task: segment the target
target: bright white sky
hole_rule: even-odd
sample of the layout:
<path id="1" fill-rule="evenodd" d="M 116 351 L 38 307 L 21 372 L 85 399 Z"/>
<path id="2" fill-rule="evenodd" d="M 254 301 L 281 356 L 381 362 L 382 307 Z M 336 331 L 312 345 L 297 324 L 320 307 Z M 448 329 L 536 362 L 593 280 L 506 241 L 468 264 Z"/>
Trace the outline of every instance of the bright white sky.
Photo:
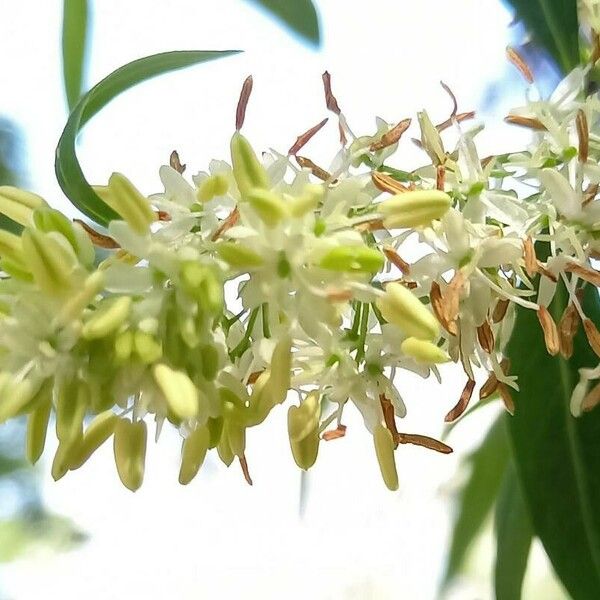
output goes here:
<path id="1" fill-rule="evenodd" d="M 236 463 L 228 470 L 212 459 L 188 488 L 177 484 L 179 439 L 168 432 L 148 453 L 145 485 L 134 496 L 119 484 L 109 444 L 82 469 L 54 484 L 49 475 L 52 447 L 48 448 L 42 488 L 51 509 L 70 516 L 92 539 L 70 553 L 33 555 L 2 570 L 2 589 L 14 600 L 48 598 L 66 600 L 233 598 L 340 599 L 435 598 L 446 549 L 457 460 L 480 439 L 486 416 L 461 426 L 449 440 L 457 452 L 448 458 L 419 448 L 402 447 L 397 454 L 401 486 L 398 494 L 389 493 L 381 482 L 371 440 L 357 419 L 349 418 L 347 438 L 322 445 L 318 464 L 310 476 L 307 510 L 303 520 L 298 517 L 300 475 L 291 458 L 281 410 L 267 425 L 249 435 L 248 459 L 255 486 L 247 487 Z M 160 191 L 158 168 L 176 147 L 191 173 L 204 169 L 210 158 L 226 158 L 238 93 L 245 75 L 254 74 L 254 87 L 244 131 L 257 147 L 286 150 L 300 133 L 326 116 L 320 76 L 325 68 L 333 74 L 333 89 L 355 132 L 371 133 L 376 114 L 394 122 L 426 107 L 435 121 L 447 118 L 450 104 L 438 81 L 442 79 L 457 93 L 460 110 L 480 109 L 490 85 L 501 85 L 501 97 L 491 110 L 492 125 L 483 138 L 483 154 L 511 150 L 526 138 L 513 130 L 509 139 L 499 117 L 523 98 L 523 87 L 504 60 L 511 17 L 498 0 L 371 0 L 367 3 L 344 0 L 319 0 L 325 41 L 319 52 L 308 49 L 252 5 L 241 0 L 159 2 L 146 0 L 104 0 L 94 3 L 95 15 L 89 82 L 94 83 L 119 66 L 140 56 L 173 49 L 244 49 L 245 54 L 159 78 L 127 92 L 91 122 L 82 138 L 80 156 L 89 181 L 103 184 L 114 169 L 124 172 L 146 193 Z M 13 119 L 25 134 L 29 186 L 56 206 L 72 212 L 54 179 L 53 152 L 67 115 L 61 85 L 60 46 L 61 1 L 0 0 L 2 75 L 0 113 Z M 401 430 L 439 436 L 444 415 L 456 401 L 464 383 L 462 374 L 449 369 L 445 387 L 413 378 L 400 382 L 409 411 Z M 337 147 L 334 121 L 305 152 L 326 165 Z M 490 597 L 484 570 L 456 591 L 455 598 Z M 410 165 L 419 157 L 407 141 L 404 156 Z"/>

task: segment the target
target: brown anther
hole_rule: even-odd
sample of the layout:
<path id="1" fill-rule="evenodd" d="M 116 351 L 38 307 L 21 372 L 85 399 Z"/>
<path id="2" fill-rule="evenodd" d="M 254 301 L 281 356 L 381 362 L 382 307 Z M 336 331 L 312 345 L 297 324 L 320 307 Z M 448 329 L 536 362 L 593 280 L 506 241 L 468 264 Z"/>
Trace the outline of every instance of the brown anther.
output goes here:
<path id="1" fill-rule="evenodd" d="M 596 31 L 592 31 L 592 52 L 590 58 L 590 62 L 593 66 L 600 58 L 600 35 Z"/>
<path id="2" fill-rule="evenodd" d="M 111 237 L 100 233 L 95 230 L 83 221 L 78 219 L 74 219 L 74 222 L 82 226 L 82 227 L 88 235 L 93 245 L 101 248 L 110 249 L 117 249 L 121 246 Z"/>
<path id="3" fill-rule="evenodd" d="M 330 441 L 344 437 L 346 432 L 347 426 L 340 424 L 336 429 L 327 431 L 324 432 L 321 437 L 324 441 Z"/>
<path id="4" fill-rule="evenodd" d="M 430 294 L 430 301 L 435 316 L 440 323 L 451 335 L 456 336 L 458 332 L 456 321 L 448 321 L 445 309 L 444 301 L 439 284 L 434 280 L 431 285 Z"/>
<path id="5" fill-rule="evenodd" d="M 543 331 L 545 344 L 548 352 L 550 355 L 555 356 L 560 351 L 560 344 L 557 326 L 554 321 L 547 308 L 542 305 L 537 312 L 538 319 Z"/>
<path id="6" fill-rule="evenodd" d="M 216 241 L 224 233 L 236 225 L 239 219 L 239 211 L 236 206 L 229 215 L 222 221 L 217 229 L 211 237 L 211 241 Z"/>
<path id="7" fill-rule="evenodd" d="M 532 277 L 537 273 L 538 269 L 538 262 L 534 247 L 533 239 L 529 236 L 523 242 L 525 269 L 528 275 Z"/>
<path id="8" fill-rule="evenodd" d="M 247 106 L 252 91 L 253 83 L 253 79 L 250 74 L 245 80 L 242 87 L 236 110 L 236 131 L 239 131 L 242 127 L 244 123 Z"/>
<path id="9" fill-rule="evenodd" d="M 510 46 L 506 48 L 506 55 L 509 61 L 517 68 L 520 73 L 529 84 L 532 84 L 534 80 L 533 75 L 528 65 L 517 51 Z"/>
<path id="10" fill-rule="evenodd" d="M 497 157 L 493 155 L 491 155 L 481 159 L 480 163 L 482 167 L 483 168 L 487 167 L 490 162 L 494 160 L 496 160 Z"/>
<path id="11" fill-rule="evenodd" d="M 598 287 L 600 286 L 600 272 L 590 267 L 586 267 L 573 262 L 569 262 L 564 269 L 567 272 L 571 272 L 577 275 L 582 279 Z"/>
<path id="12" fill-rule="evenodd" d="M 339 135 L 339 139 L 340 143 L 342 146 L 346 146 L 347 142 L 347 138 L 342 120 L 342 118 L 340 114 L 338 125 Z"/>
<path id="13" fill-rule="evenodd" d="M 454 123 L 460 123 L 466 120 L 471 119 L 475 117 L 475 111 L 469 111 L 467 112 L 459 113 L 452 117 L 447 119 L 440 123 L 435 126 L 438 132 L 440 133 L 447 129 Z"/>
<path id="14" fill-rule="evenodd" d="M 328 118 L 324 118 L 321 122 L 309 129 L 298 137 L 295 142 L 288 151 L 288 155 L 296 155 L 298 151 L 300 151 L 317 132 L 321 130 L 328 121 Z"/>
<path id="15" fill-rule="evenodd" d="M 589 412 L 599 404 L 600 404 L 600 381 L 588 392 L 584 398 L 583 402 L 581 407 L 583 412 Z"/>
<path id="16" fill-rule="evenodd" d="M 402 285 L 408 289 L 415 289 L 419 286 L 418 285 L 415 281 L 409 281 L 403 278 L 399 278 L 393 280 L 382 282 L 383 289 L 390 283 L 397 283 L 401 285 Z"/>
<path id="17" fill-rule="evenodd" d="M 586 205 L 593 200 L 594 200 L 600 188 L 600 186 L 597 182 L 596 184 L 590 184 L 587 188 L 584 193 L 584 197 L 582 202 L 582 206 Z"/>
<path id="18" fill-rule="evenodd" d="M 495 393 L 498 387 L 498 380 L 494 372 L 492 371 L 483 385 L 480 389 L 479 394 L 480 401 L 489 397 Z"/>
<path id="19" fill-rule="evenodd" d="M 600 357 L 600 333 L 597 328 L 595 324 L 588 318 L 583 320 L 583 324 L 587 339 L 593 351 Z"/>
<path id="20" fill-rule="evenodd" d="M 573 352 L 573 339 L 577 331 L 580 319 L 579 318 L 579 314 L 573 302 L 571 302 L 565 309 L 558 325 L 561 357 L 562 356 L 567 359 L 571 357 Z"/>
<path id="21" fill-rule="evenodd" d="M 386 229 L 382 220 L 380 219 L 375 219 L 366 221 L 356 224 L 354 227 L 355 230 L 362 233 L 366 232 L 370 232 L 384 230 Z"/>
<path id="22" fill-rule="evenodd" d="M 540 273 L 555 283 L 558 282 L 558 277 L 548 269 L 547 268 L 541 261 L 537 260 L 537 268 Z"/>
<path id="23" fill-rule="evenodd" d="M 299 156 L 295 156 L 296 161 L 301 168 L 305 168 L 309 169 L 314 176 L 323 181 L 329 181 L 332 175 L 325 170 L 318 166 L 311 160 L 305 157 Z"/>
<path id="24" fill-rule="evenodd" d="M 156 215 L 158 220 L 163 222 L 167 222 L 171 221 L 171 217 L 170 214 L 165 211 L 159 210 L 155 213 Z"/>
<path id="25" fill-rule="evenodd" d="M 445 454 L 449 454 L 453 452 L 453 449 L 449 446 L 440 441 L 428 436 L 404 433 L 398 433 L 397 438 L 397 442 L 401 444 L 411 444 L 420 446 Z"/>
<path id="26" fill-rule="evenodd" d="M 337 100 L 333 94 L 331 87 L 331 76 L 327 70 L 322 75 L 323 84 L 324 88 L 327 109 L 331 111 L 335 114 L 339 116 L 341 112 L 341 110 L 338 104 Z"/>
<path id="27" fill-rule="evenodd" d="M 475 380 L 468 379 L 457 403 L 446 415 L 444 419 L 445 422 L 452 422 L 459 418 L 467 408 L 473 392 L 475 384 Z"/>
<path id="28" fill-rule="evenodd" d="M 444 296 L 445 315 L 448 322 L 455 322 L 458 316 L 459 310 L 460 296 L 465 283 L 465 276 L 459 269 L 454 275 L 447 287 Z"/>
<path id="29" fill-rule="evenodd" d="M 385 425 L 392 435 L 394 443 L 396 449 L 398 445 L 398 433 L 395 420 L 395 416 L 393 404 L 391 402 L 384 394 L 380 394 L 379 398 L 382 409 Z"/>
<path id="30" fill-rule="evenodd" d="M 253 482 L 250 476 L 250 475 L 246 458 L 244 454 L 243 455 L 239 457 L 239 460 L 242 471 L 245 479 L 247 483 L 251 486 L 253 485 Z"/>
<path id="31" fill-rule="evenodd" d="M 352 298 L 352 294 L 351 290 L 337 289 L 331 289 L 326 292 L 326 296 L 327 300 L 333 303 L 344 302 L 348 301 Z"/>
<path id="32" fill-rule="evenodd" d="M 440 81 L 440 84 L 450 97 L 452 102 L 453 106 L 451 113 L 450 118 L 452 118 L 456 116 L 458 110 L 458 106 L 456 97 L 452 91 L 449 86 L 442 81 Z"/>
<path id="33" fill-rule="evenodd" d="M 392 246 L 384 245 L 382 250 L 385 257 L 405 275 L 410 275 L 410 265 L 403 259 L 400 256 Z"/>
<path id="34" fill-rule="evenodd" d="M 501 322 L 504 318 L 508 309 L 510 301 L 506 299 L 499 299 L 496 304 L 496 305 L 492 314 L 492 322 L 497 323 Z"/>
<path id="35" fill-rule="evenodd" d="M 255 383 L 262 374 L 265 371 L 256 371 L 254 372 L 253 372 L 249 375 L 247 380 L 247 384 L 251 385 Z"/>
<path id="36" fill-rule="evenodd" d="M 515 411 L 515 407 L 513 399 L 509 389 L 507 385 L 502 382 L 498 382 L 497 388 L 499 392 L 501 398 L 507 411 L 510 415 L 514 415 Z"/>
<path id="37" fill-rule="evenodd" d="M 442 191 L 444 190 L 446 168 L 442 165 L 438 165 L 436 169 L 436 189 Z"/>
<path id="38" fill-rule="evenodd" d="M 536 130 L 540 130 L 544 131 L 548 129 L 538 120 L 539 119 L 515 115 L 508 115 L 504 120 L 508 123 L 517 125 L 531 129 Z"/>
<path id="39" fill-rule="evenodd" d="M 371 174 L 371 178 L 373 183 L 380 191 L 395 194 L 402 193 L 410 191 L 408 187 L 386 174 L 378 171 L 373 171 Z"/>
<path id="40" fill-rule="evenodd" d="M 186 164 L 181 164 L 179 155 L 177 151 L 173 150 L 170 155 L 170 159 L 169 160 L 170 166 L 180 174 L 184 172 L 186 168 Z"/>
<path id="41" fill-rule="evenodd" d="M 369 147 L 370 151 L 378 151 L 390 146 L 398 142 L 403 134 L 409 127 L 412 119 L 408 118 L 402 120 L 385 134 L 383 134 L 379 140 L 372 143 Z"/>
<path id="42" fill-rule="evenodd" d="M 578 158 L 581 163 L 587 162 L 589 150 L 589 133 L 587 117 L 585 113 L 582 109 L 579 109 L 576 118 L 576 127 L 578 138 Z"/>
<path id="43" fill-rule="evenodd" d="M 488 320 L 485 320 L 477 329 L 477 337 L 480 345 L 484 351 L 490 354 L 494 351 L 494 347 L 495 343 L 494 336 L 492 329 Z"/>

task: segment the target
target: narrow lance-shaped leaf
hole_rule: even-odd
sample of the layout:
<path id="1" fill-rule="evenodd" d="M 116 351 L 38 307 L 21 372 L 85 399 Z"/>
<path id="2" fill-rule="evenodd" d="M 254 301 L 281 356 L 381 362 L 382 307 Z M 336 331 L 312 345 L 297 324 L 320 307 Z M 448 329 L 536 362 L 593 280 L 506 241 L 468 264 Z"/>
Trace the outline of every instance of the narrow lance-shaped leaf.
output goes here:
<path id="1" fill-rule="evenodd" d="M 63 11 L 62 40 L 63 80 L 69 110 L 72 110 L 79 99 L 83 90 L 83 83 L 86 60 L 88 31 L 88 0 L 64 0 Z"/>
<path id="2" fill-rule="evenodd" d="M 495 526 L 497 545 L 495 568 L 495 586 L 496 600 L 514 600 L 520 598 L 522 585 L 526 570 L 533 534 L 532 526 L 513 461 L 511 460 L 505 473 L 504 480 L 496 503 L 495 518 Z"/>
<path id="3" fill-rule="evenodd" d="M 515 462 L 536 535 L 540 538 L 559 577 L 573 598 L 596 598 L 600 589 L 600 423 L 600 409 L 578 418 L 572 416 L 569 405 L 571 393 L 578 380 L 578 368 L 597 366 L 598 361 L 581 329 L 575 337 L 573 357 L 567 362 L 559 356 L 550 357 L 546 352 L 542 332 L 535 312 L 520 308 L 516 317 L 515 332 L 508 348 L 513 374 L 518 376 L 520 392 L 514 394 L 516 413 L 509 423 Z M 584 311 L 593 322 L 600 323 L 600 303 L 596 287 L 587 286 L 583 302 Z M 561 285 L 549 309 L 556 322 L 566 306 L 567 296 L 565 288 Z"/>
<path id="4" fill-rule="evenodd" d="M 294 32 L 311 43 L 318 46 L 320 43 L 320 30 L 317 12 L 312 0 L 251 0 L 255 3 L 259 5 L 272 14 L 286 25 Z"/>
<path id="5" fill-rule="evenodd" d="M 506 431 L 505 416 L 503 415 L 495 421 L 482 443 L 468 458 L 471 469 L 470 476 L 461 493 L 458 504 L 457 513 L 452 533 L 450 550 L 444 580 L 447 586 L 459 571 L 464 561 L 468 549 L 479 533 L 495 502 L 509 460 L 510 452 Z"/>
<path id="6" fill-rule="evenodd" d="M 71 114 L 63 131 L 56 150 L 55 170 L 58 181 L 65 194 L 78 209 L 98 224 L 105 226 L 112 220 L 120 218 L 116 212 L 106 205 L 93 190 L 85 178 L 76 154 L 76 141 L 78 133 L 85 123 L 114 98 L 127 89 L 152 77 L 189 66 L 236 54 L 239 51 L 176 51 L 157 54 L 136 60 L 118 69 L 97 84 L 79 101 Z"/>

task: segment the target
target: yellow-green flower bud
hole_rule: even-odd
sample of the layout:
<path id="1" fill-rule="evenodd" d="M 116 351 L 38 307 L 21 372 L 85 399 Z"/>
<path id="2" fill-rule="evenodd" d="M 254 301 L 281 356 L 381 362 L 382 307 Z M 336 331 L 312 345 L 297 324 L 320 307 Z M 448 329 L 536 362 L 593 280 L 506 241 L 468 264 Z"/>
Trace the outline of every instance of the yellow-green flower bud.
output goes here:
<path id="1" fill-rule="evenodd" d="M 229 183 L 225 174 L 221 173 L 217 173 L 208 177 L 202 181 L 196 193 L 198 200 L 202 203 L 210 201 L 215 197 L 222 196 L 227 193 L 229 187 Z"/>
<path id="2" fill-rule="evenodd" d="M 393 282 L 386 286 L 384 295 L 378 298 L 376 304 L 385 319 L 401 328 L 408 335 L 419 339 L 434 340 L 439 336 L 439 324 L 434 316 L 410 290 L 398 283 Z"/>
<path id="3" fill-rule="evenodd" d="M 82 436 L 83 428 L 83 420 L 90 402 L 90 393 L 86 382 L 74 380 L 69 382 L 64 383 L 59 392 L 56 407 L 56 434 L 59 440 L 68 444 L 74 440 Z"/>
<path id="4" fill-rule="evenodd" d="M 46 205 L 45 201 L 39 196 L 33 193 L 11 186 L 0 186 L 0 213 L 6 216 L 12 220 L 24 226 L 30 225 L 33 220 L 33 212 L 35 209 Z"/>
<path id="5" fill-rule="evenodd" d="M 159 341 L 155 337 L 148 333 L 140 330 L 136 330 L 133 336 L 133 347 L 137 355 L 144 364 L 152 364 L 162 357 L 162 347 Z"/>
<path id="6" fill-rule="evenodd" d="M 126 419 L 120 419 L 115 428 L 114 435 L 114 456 L 118 474 L 121 481 L 125 487 L 134 492 L 142 485 L 144 476 L 146 447 L 147 439 L 147 429 L 144 421 L 138 421 L 134 423 Z"/>
<path id="7" fill-rule="evenodd" d="M 69 466 L 69 470 L 75 470 L 82 466 L 100 446 L 106 442 L 114 433 L 119 417 L 110 410 L 108 410 L 94 417 L 84 434 L 82 439 L 73 452 L 73 457 Z"/>
<path id="8" fill-rule="evenodd" d="M 443 217 L 452 204 L 450 196 L 443 191 L 435 190 L 416 190 L 398 194 L 391 198 L 380 203 L 377 208 L 384 215 L 383 224 L 387 229 L 425 227 L 431 225 L 432 221 Z"/>
<path id="9" fill-rule="evenodd" d="M 222 462 L 228 467 L 232 464 L 235 455 L 233 452 L 229 443 L 229 438 L 224 429 L 217 446 L 217 452 Z"/>
<path id="10" fill-rule="evenodd" d="M 76 320 L 103 288 L 105 279 L 104 273 L 100 271 L 95 271 L 86 278 L 81 288 L 68 299 L 61 309 L 55 320 L 55 324 L 62 327 L 71 321 Z"/>
<path id="11" fill-rule="evenodd" d="M 380 424 L 378 424 L 375 429 L 373 437 L 376 454 L 382 477 L 387 487 L 392 491 L 397 490 L 399 485 L 397 472 L 394 454 L 395 446 L 392 434 L 389 430 Z"/>
<path id="12" fill-rule="evenodd" d="M 291 215 L 296 218 L 302 217 L 306 214 L 315 210 L 323 199 L 325 191 L 323 185 L 315 184 L 308 184 L 304 186 L 301 195 L 295 198 L 290 198 L 287 204 Z"/>
<path id="13" fill-rule="evenodd" d="M 221 417 L 217 417 L 215 418 L 209 418 L 206 425 L 209 431 L 210 436 L 209 443 L 209 448 L 215 448 L 219 443 L 221 439 L 224 425 L 224 419 Z"/>
<path id="14" fill-rule="evenodd" d="M 224 427 L 224 434 L 227 438 L 229 447 L 234 455 L 241 457 L 244 455 L 246 440 L 246 428 L 235 421 L 226 420 Z"/>
<path id="15" fill-rule="evenodd" d="M 270 228 L 277 226 L 279 222 L 289 215 L 288 208 L 280 195 L 270 190 L 256 188 L 252 188 L 246 196 L 246 199 L 263 222 Z"/>
<path id="16" fill-rule="evenodd" d="M 319 394 L 316 392 L 311 392 L 300 405 L 299 407 L 291 406 L 288 412 L 288 431 L 292 453 L 296 464 L 301 468 L 306 470 L 313 466 L 316 461 L 320 439 L 319 436 L 319 417 L 320 413 Z"/>
<path id="17" fill-rule="evenodd" d="M 198 302 L 203 309 L 212 314 L 219 312 L 222 308 L 223 300 L 223 293 L 222 284 L 217 275 L 214 268 L 202 264 L 195 261 L 186 261 L 181 265 L 180 276 L 182 285 L 187 293 Z"/>
<path id="18" fill-rule="evenodd" d="M 70 440 L 60 440 L 51 468 L 51 474 L 54 480 L 57 481 L 63 477 L 68 471 L 73 460 L 79 444 L 81 440 L 80 436 Z"/>
<path id="19" fill-rule="evenodd" d="M 158 387 L 165 398 L 169 410 L 178 418 L 184 420 L 189 419 L 197 415 L 199 407 L 199 391 L 184 371 L 176 371 L 163 364 L 154 365 L 153 371 L 153 375 Z"/>
<path id="20" fill-rule="evenodd" d="M 4 423 L 7 420 L 14 417 L 23 411 L 34 397 L 38 388 L 33 385 L 30 381 L 26 379 L 16 383 L 8 373 L 3 373 L 0 382 L 0 392 L 1 396 L 0 409 L 0 423 Z"/>
<path id="21" fill-rule="evenodd" d="M 25 261 L 37 284 L 46 292 L 53 295 L 63 294 L 73 286 L 72 274 L 76 264 L 76 258 L 71 248 L 60 243 L 53 233 L 45 234 L 32 229 L 25 229 L 22 235 L 22 243 Z"/>
<path id="22" fill-rule="evenodd" d="M 413 337 L 407 337 L 401 344 L 401 351 L 408 356 L 415 359 L 418 362 L 426 364 L 436 364 L 448 362 L 450 359 L 446 352 L 431 342 Z"/>
<path id="23" fill-rule="evenodd" d="M 259 188 L 266 189 L 270 188 L 270 182 L 267 172 L 258 159 L 247 139 L 237 131 L 233 135 L 231 142 L 231 150 L 233 174 L 241 196 L 244 200 L 252 188 Z"/>
<path id="24" fill-rule="evenodd" d="M 273 405 L 279 404 L 285 401 L 289 389 L 291 385 L 291 364 L 292 360 L 291 353 L 291 337 L 285 336 L 278 341 L 275 347 L 271 358 L 270 373 L 270 377 L 267 384 Z"/>
<path id="25" fill-rule="evenodd" d="M 352 272 L 375 273 L 379 271 L 384 265 L 384 257 L 378 250 L 364 246 L 339 246 L 328 251 L 321 259 L 319 266 L 325 269 L 340 272 Z"/>
<path id="26" fill-rule="evenodd" d="M 210 432 L 207 426 L 200 426 L 190 433 L 183 441 L 181 464 L 179 475 L 179 483 L 183 485 L 189 484 L 197 474 L 203 463 L 210 443 Z"/>
<path id="27" fill-rule="evenodd" d="M 108 194 L 101 195 L 102 199 L 125 220 L 134 231 L 140 234 L 144 234 L 148 232 L 151 224 L 156 221 L 157 217 L 149 202 L 125 176 L 119 173 L 113 173 L 109 179 L 108 188 Z"/>
<path id="28" fill-rule="evenodd" d="M 8 258 L 20 264 L 23 264 L 23 250 L 21 237 L 4 230 L 0 230 L 0 256 L 3 258 Z"/>
<path id="29" fill-rule="evenodd" d="M 421 141 L 423 148 L 427 153 L 431 159 L 434 165 L 439 165 L 444 163 L 446 159 L 446 154 L 444 150 L 440 134 L 436 127 L 432 123 L 426 111 L 418 112 L 417 116 L 421 132 Z"/>
<path id="30" fill-rule="evenodd" d="M 129 360 L 133 352 L 134 340 L 134 334 L 131 330 L 127 330 L 118 334 L 115 339 L 114 349 L 115 353 L 115 360 L 121 364 Z"/>
<path id="31" fill-rule="evenodd" d="M 35 464 L 42 454 L 44 449 L 48 425 L 52 407 L 52 390 L 50 384 L 47 388 L 46 397 L 29 413 L 27 423 L 26 454 L 27 459 L 31 464 Z"/>
<path id="32" fill-rule="evenodd" d="M 82 330 L 82 336 L 86 339 L 90 340 L 103 338 L 118 330 L 128 318 L 132 304 L 132 298 L 128 296 L 123 296 L 116 298 L 103 300 L 98 308 L 85 323 Z"/>
<path id="33" fill-rule="evenodd" d="M 304 470 L 307 470 L 315 464 L 318 454 L 319 444 L 320 440 L 318 430 L 313 430 L 312 432 L 300 441 L 294 441 L 290 439 L 290 444 L 294 460 L 299 467 Z"/>
<path id="34" fill-rule="evenodd" d="M 235 242 L 221 242 L 215 246 L 215 250 L 218 256 L 234 268 L 247 270 L 263 266 L 264 262 L 263 258 L 259 255 L 245 246 Z"/>

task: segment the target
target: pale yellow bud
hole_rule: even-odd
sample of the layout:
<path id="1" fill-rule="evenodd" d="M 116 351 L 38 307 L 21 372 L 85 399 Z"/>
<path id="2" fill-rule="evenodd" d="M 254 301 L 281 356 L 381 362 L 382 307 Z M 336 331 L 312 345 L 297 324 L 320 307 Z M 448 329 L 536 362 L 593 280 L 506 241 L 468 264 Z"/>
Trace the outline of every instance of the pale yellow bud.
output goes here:
<path id="1" fill-rule="evenodd" d="M 407 337 L 401 344 L 401 351 L 408 356 L 415 359 L 418 362 L 426 364 L 436 364 L 448 362 L 450 359 L 446 352 L 431 342 L 413 337 Z"/>
<path id="2" fill-rule="evenodd" d="M 93 419 L 85 432 L 81 441 L 73 453 L 73 458 L 70 464 L 69 468 L 73 470 L 77 469 L 83 465 L 99 447 L 107 441 L 113 434 L 119 419 L 110 409 L 97 416 Z"/>
<path id="3" fill-rule="evenodd" d="M 246 199 L 261 219 L 268 227 L 272 228 L 278 225 L 280 221 L 289 215 L 288 209 L 284 201 L 280 195 L 275 192 L 269 190 L 258 188 L 252 188 L 246 195 Z"/>
<path id="4" fill-rule="evenodd" d="M 114 435 L 114 451 L 115 461 L 119 477 L 124 486 L 134 492 L 142 485 L 144 476 L 146 447 L 147 439 L 147 429 L 144 421 L 138 421 L 134 423 L 126 419 L 120 419 L 115 428 Z"/>
<path id="5" fill-rule="evenodd" d="M 378 298 L 376 304 L 385 319 L 401 328 L 408 335 L 419 339 L 434 340 L 439 336 L 439 324 L 434 316 L 410 290 L 398 283 L 393 282 L 386 286 L 384 295 Z"/>
<path id="6" fill-rule="evenodd" d="M 398 489 L 399 484 L 394 454 L 395 446 L 392 434 L 389 430 L 380 424 L 377 424 L 373 437 L 376 454 L 382 477 L 388 489 L 394 491 Z"/>
<path id="7" fill-rule="evenodd" d="M 288 203 L 290 214 L 294 217 L 299 218 L 310 212 L 314 211 L 322 200 L 324 196 L 324 189 L 323 185 L 313 184 L 307 184 L 303 189 L 301 195 L 295 198 L 290 198 Z"/>
<path id="8" fill-rule="evenodd" d="M 45 201 L 39 196 L 33 193 L 11 186 L 0 186 L 0 212 L 12 220 L 24 226 L 31 225 L 33 218 L 33 212 L 35 209 L 46 205 Z"/>
<path id="9" fill-rule="evenodd" d="M 185 372 L 174 370 L 164 364 L 159 364 L 154 366 L 152 371 L 157 385 L 165 398 L 169 410 L 178 418 L 183 420 L 192 418 L 197 415 L 199 407 L 199 395 L 198 390 Z"/>
<path id="10" fill-rule="evenodd" d="M 101 195 L 102 199 L 126 221 L 134 231 L 140 234 L 144 234 L 148 232 L 151 224 L 156 221 L 157 217 L 149 202 L 125 176 L 119 173 L 113 173 L 109 179 L 108 192 Z"/>
<path id="11" fill-rule="evenodd" d="M 55 325 L 59 326 L 63 326 L 79 317 L 84 310 L 94 299 L 102 289 L 104 285 L 105 277 L 101 271 L 95 271 L 86 278 L 81 288 L 68 299 L 61 309 L 55 320 Z"/>
<path id="12" fill-rule="evenodd" d="M 189 484 L 197 474 L 203 463 L 210 443 L 210 432 L 208 426 L 200 426 L 193 431 L 183 440 L 181 465 L 179 475 L 179 483 L 183 485 Z"/>
<path id="13" fill-rule="evenodd" d="M 388 200 L 381 202 L 378 206 L 378 210 L 384 215 L 383 224 L 387 229 L 425 227 L 431 225 L 432 221 L 443 217 L 452 204 L 450 196 L 443 191 L 435 190 L 416 190 L 398 194 Z"/>
<path id="14" fill-rule="evenodd" d="M 26 456 L 28 461 L 32 464 L 36 463 L 42 454 L 44 449 L 48 425 L 52 407 L 51 394 L 51 386 L 48 386 L 48 392 L 45 398 L 29 413 L 27 423 Z"/>
<path id="15" fill-rule="evenodd" d="M 229 185 L 227 178 L 224 173 L 217 173 L 219 174 L 211 175 L 202 181 L 197 191 L 196 195 L 199 201 L 203 203 L 211 200 L 215 197 L 221 196 L 227 193 Z"/>
<path id="16" fill-rule="evenodd" d="M 123 296 L 116 298 L 102 301 L 99 308 L 94 312 L 84 325 L 82 331 L 82 336 L 89 340 L 103 338 L 118 330 L 128 317 L 132 306 L 132 298 L 128 296 Z"/>
<path id="17" fill-rule="evenodd" d="M 235 242 L 221 242 L 215 246 L 215 251 L 219 257 L 233 267 L 240 269 L 249 269 L 261 267 L 265 262 L 261 256 L 245 246 Z"/>
<path id="18" fill-rule="evenodd" d="M 242 198 L 245 198 L 249 191 L 253 188 L 269 189 L 270 185 L 268 174 L 258 159 L 247 139 L 237 131 L 233 135 L 231 142 L 231 150 L 233 174 Z"/>
<path id="19" fill-rule="evenodd" d="M 58 395 L 56 407 L 56 433 L 59 440 L 68 444 L 74 440 L 82 436 L 83 426 L 83 420 L 90 402 L 90 390 L 85 382 L 75 380 L 64 384 L 63 385 Z"/>
<path id="20" fill-rule="evenodd" d="M 296 464 L 301 468 L 306 470 L 313 466 L 317 458 L 320 439 L 319 436 L 319 419 L 320 411 L 319 394 L 311 391 L 299 407 L 291 406 L 288 412 L 288 431 L 292 453 Z"/>
<path id="21" fill-rule="evenodd" d="M 152 364 L 161 358 L 162 354 L 162 347 L 159 341 L 152 334 L 140 330 L 136 330 L 133 336 L 133 348 L 140 359 L 144 364 Z"/>

